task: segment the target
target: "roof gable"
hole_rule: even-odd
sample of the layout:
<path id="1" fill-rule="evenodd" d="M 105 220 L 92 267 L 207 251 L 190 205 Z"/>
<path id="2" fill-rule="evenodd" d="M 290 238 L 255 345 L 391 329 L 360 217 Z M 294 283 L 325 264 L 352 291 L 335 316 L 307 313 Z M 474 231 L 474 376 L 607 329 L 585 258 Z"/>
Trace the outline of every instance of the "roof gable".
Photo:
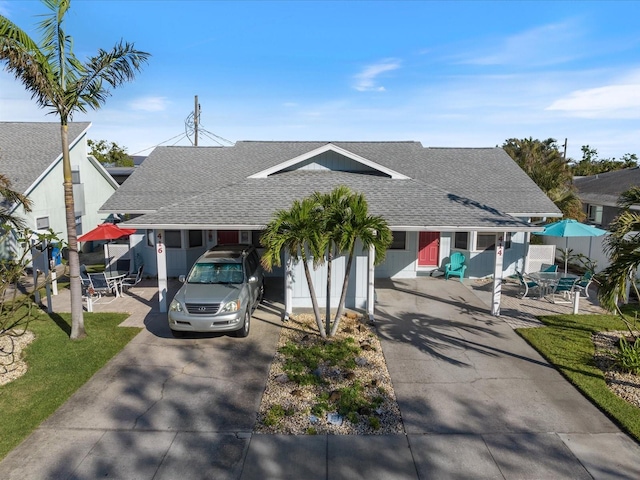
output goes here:
<path id="1" fill-rule="evenodd" d="M 14 190 L 26 194 L 62 157 L 60 133 L 60 123 L 52 122 L 0 122 L 0 173 L 8 177 Z M 70 149 L 74 146 L 85 133 L 91 124 L 87 121 L 68 124 L 68 133 Z"/>
<path id="2" fill-rule="evenodd" d="M 333 144 L 329 143 L 276 165 L 249 176 L 250 179 L 266 178 L 271 175 L 282 172 L 302 169 L 307 170 L 327 170 L 353 172 L 358 172 L 379 175 L 394 179 L 410 179 L 407 176 L 382 165 L 367 159 L 350 151 Z"/>

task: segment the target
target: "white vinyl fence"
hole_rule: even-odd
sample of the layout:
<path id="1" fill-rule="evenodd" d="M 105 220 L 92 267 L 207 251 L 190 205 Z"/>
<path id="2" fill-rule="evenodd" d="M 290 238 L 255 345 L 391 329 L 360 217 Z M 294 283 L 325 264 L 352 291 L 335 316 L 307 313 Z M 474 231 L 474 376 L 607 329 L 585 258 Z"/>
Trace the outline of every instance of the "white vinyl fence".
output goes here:
<path id="1" fill-rule="evenodd" d="M 556 245 L 529 245 L 528 254 L 525 260 L 524 273 L 531 273 L 540 271 L 542 264 L 555 264 L 555 259 Z"/>

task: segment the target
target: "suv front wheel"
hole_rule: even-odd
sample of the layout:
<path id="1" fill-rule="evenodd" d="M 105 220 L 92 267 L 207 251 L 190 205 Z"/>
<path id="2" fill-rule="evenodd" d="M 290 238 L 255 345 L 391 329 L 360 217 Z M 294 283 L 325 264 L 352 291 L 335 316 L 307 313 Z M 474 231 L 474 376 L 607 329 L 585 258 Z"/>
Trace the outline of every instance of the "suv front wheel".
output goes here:
<path id="1" fill-rule="evenodd" d="M 248 336 L 250 328 L 251 315 L 248 309 L 245 312 L 243 324 L 240 329 L 236 330 L 235 335 L 237 336 L 235 337 L 243 338 Z"/>

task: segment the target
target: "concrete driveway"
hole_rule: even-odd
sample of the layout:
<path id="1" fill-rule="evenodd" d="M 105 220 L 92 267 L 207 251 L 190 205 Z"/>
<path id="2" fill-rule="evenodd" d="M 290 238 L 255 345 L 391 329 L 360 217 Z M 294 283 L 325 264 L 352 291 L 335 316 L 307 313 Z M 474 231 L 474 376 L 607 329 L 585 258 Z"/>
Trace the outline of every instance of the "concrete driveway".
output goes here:
<path id="1" fill-rule="evenodd" d="M 251 433 L 280 330 L 281 292 L 269 288 L 267 301 L 254 315 L 251 334 L 246 340 L 220 335 L 175 340 L 169 335 L 165 315 L 157 313 L 154 288 L 132 288 L 130 297 L 100 307 L 132 311 L 128 324 L 141 324 L 145 330 L 0 463 L 0 479 L 84 479 L 107 478 L 138 479 L 464 479 L 473 478 L 518 479 L 640 479 L 640 447 L 611 423 L 523 341 L 502 318 L 490 317 L 486 306 L 460 282 L 421 278 L 415 280 L 377 282 L 377 323 L 407 435 L 353 436 L 311 436 L 257 435 Z"/>
<path id="2" fill-rule="evenodd" d="M 487 306 L 457 281 L 422 278 L 414 280 L 377 282 L 378 299 L 376 320 L 419 478 L 496 478 L 541 479 L 640 478 L 640 447 L 623 433 L 513 331 L 503 319 L 488 315 Z"/>

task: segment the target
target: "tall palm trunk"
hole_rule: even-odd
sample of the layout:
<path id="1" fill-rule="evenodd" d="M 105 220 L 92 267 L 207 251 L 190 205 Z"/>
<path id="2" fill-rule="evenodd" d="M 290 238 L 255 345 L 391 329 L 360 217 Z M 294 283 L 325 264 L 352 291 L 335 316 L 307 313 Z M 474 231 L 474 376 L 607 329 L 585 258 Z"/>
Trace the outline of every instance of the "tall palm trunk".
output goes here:
<path id="1" fill-rule="evenodd" d="M 61 125 L 61 136 L 63 160 L 64 195 L 68 244 L 68 259 L 70 283 L 72 325 L 70 339 L 80 339 L 86 337 L 86 333 L 84 325 L 79 259 L 77 245 L 76 219 L 73 192 L 73 186 L 68 137 L 68 126 L 66 121 L 62 120 Z"/>
<path id="2" fill-rule="evenodd" d="M 327 288 L 326 297 L 326 304 L 325 327 L 325 332 L 327 336 L 331 336 L 331 287 L 332 265 L 332 246 L 330 241 L 327 250 L 327 275 L 326 290 Z"/>
<path id="3" fill-rule="evenodd" d="M 314 314 L 319 331 L 322 338 L 326 338 L 326 334 L 322 322 L 320 312 L 314 287 L 307 259 L 303 257 L 303 264 L 306 278 L 308 286 L 310 293 Z"/>
<path id="4" fill-rule="evenodd" d="M 344 304 L 346 300 L 346 296 L 348 287 L 348 282 L 353 259 L 354 255 L 355 245 L 355 241 L 349 250 L 349 254 L 347 262 L 345 269 L 345 277 L 344 277 L 342 289 L 337 311 L 330 334 L 332 336 L 334 336 L 338 330 L 343 310 L 344 312 Z"/>

